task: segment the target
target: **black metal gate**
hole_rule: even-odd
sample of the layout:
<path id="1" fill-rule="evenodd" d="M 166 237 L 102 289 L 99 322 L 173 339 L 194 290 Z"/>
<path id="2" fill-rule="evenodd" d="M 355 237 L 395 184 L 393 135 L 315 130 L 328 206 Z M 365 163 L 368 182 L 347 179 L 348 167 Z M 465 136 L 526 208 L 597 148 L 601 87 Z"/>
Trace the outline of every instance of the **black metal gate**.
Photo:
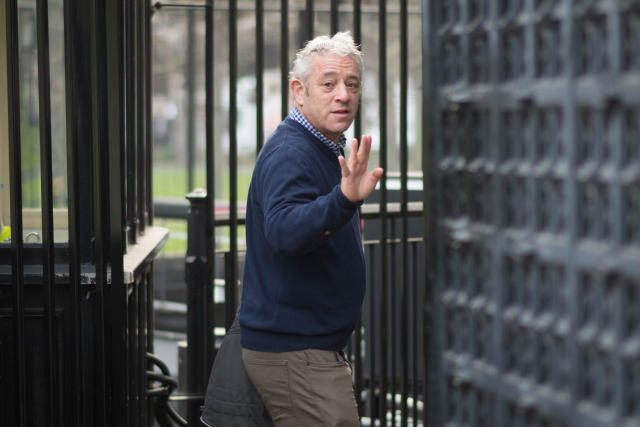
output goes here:
<path id="1" fill-rule="evenodd" d="M 426 156 L 431 171 L 430 223 L 432 288 L 433 332 L 428 348 L 430 388 L 428 417 L 432 426 L 640 426 L 640 128 L 640 1 L 567 1 L 541 0 L 449 1 L 424 1 L 425 80 L 431 145 Z"/>

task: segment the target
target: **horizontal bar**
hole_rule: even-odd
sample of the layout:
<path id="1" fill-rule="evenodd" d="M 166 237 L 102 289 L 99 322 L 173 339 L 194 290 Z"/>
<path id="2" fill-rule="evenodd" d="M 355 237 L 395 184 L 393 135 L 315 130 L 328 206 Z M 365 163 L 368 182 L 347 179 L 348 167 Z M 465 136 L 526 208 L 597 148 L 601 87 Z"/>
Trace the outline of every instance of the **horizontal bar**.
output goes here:
<path id="1" fill-rule="evenodd" d="M 172 8 L 176 9 L 181 8 L 207 8 L 212 7 L 212 3 L 169 3 L 155 2 L 152 7 L 152 11 L 156 10 L 160 10 L 162 8 Z"/>
<path id="2" fill-rule="evenodd" d="M 159 10 L 166 7 L 174 10 L 182 8 L 208 8 L 212 5 L 201 3 L 171 3 L 155 2 L 152 7 L 153 11 Z M 237 12 L 255 12 L 255 1 L 244 1 L 237 3 Z M 377 14 L 379 9 L 375 6 L 363 5 L 360 10 L 361 13 L 370 14 Z M 331 7 L 314 5 L 314 13 L 331 13 Z M 355 8 L 348 5 L 341 5 L 338 13 L 354 13 Z M 299 12 L 307 10 L 306 5 L 304 7 L 293 4 L 288 7 L 289 12 Z M 263 5 L 263 12 L 280 12 L 280 7 Z M 390 15 L 400 14 L 400 7 L 395 7 L 391 4 L 386 13 Z M 421 7 L 409 7 L 408 11 L 410 15 L 421 15 Z M 230 7 L 214 4 L 212 8 L 215 11 L 228 11 Z M 222 4 L 229 4 L 226 1 Z"/>
<path id="3" fill-rule="evenodd" d="M 175 201 L 163 200 L 159 201 L 155 201 L 153 206 L 154 212 L 154 217 L 161 218 L 186 219 L 188 215 L 188 202 L 177 199 Z M 376 203 L 366 203 L 361 206 L 361 217 L 364 219 L 375 219 L 380 213 L 380 204 Z M 385 213 L 387 217 L 396 217 L 402 215 L 402 204 L 398 202 L 390 202 L 386 204 L 386 209 Z M 228 211 L 219 211 L 214 214 L 215 226 L 229 226 L 231 217 Z M 423 211 L 423 202 L 407 202 L 407 213 L 409 217 L 420 216 Z M 244 223 L 245 217 L 245 213 L 244 209 L 238 209 L 238 218 L 239 223 Z"/>

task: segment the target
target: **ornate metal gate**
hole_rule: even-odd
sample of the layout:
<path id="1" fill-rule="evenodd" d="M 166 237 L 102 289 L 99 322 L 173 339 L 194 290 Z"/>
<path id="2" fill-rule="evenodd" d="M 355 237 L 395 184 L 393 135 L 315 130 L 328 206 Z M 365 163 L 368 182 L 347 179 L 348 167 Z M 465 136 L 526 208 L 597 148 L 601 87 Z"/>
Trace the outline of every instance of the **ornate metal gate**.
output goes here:
<path id="1" fill-rule="evenodd" d="M 432 426 L 639 426 L 640 418 L 640 1 L 481 0 L 449 1 L 423 1 L 428 119 L 430 123 L 431 247 L 433 334 L 428 348 L 430 385 L 429 416 Z"/>

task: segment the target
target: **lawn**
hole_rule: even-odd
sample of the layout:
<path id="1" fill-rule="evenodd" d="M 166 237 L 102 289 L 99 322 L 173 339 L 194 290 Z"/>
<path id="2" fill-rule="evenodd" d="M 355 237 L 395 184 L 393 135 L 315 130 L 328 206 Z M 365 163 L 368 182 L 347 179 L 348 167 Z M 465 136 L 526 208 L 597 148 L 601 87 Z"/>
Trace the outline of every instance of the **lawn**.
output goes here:
<path id="1" fill-rule="evenodd" d="M 187 185 L 187 172 L 184 168 L 170 167 L 154 167 L 153 178 L 153 194 L 155 198 L 169 198 L 184 199 L 188 192 Z M 185 254 L 187 246 L 187 220 L 156 218 L 153 224 L 168 228 L 170 232 L 170 237 L 163 249 L 164 253 Z M 251 178 L 251 171 L 239 171 L 237 179 L 237 195 L 239 203 L 245 201 Z M 226 173 L 216 187 L 220 190 L 214 195 L 217 201 L 229 202 L 229 178 Z M 229 247 L 229 227 L 221 227 L 216 230 L 216 249 L 224 249 Z M 205 188 L 206 184 L 205 170 L 196 170 L 194 174 L 194 187 L 199 188 Z M 244 227 L 238 227 L 239 246 L 244 246 Z"/>

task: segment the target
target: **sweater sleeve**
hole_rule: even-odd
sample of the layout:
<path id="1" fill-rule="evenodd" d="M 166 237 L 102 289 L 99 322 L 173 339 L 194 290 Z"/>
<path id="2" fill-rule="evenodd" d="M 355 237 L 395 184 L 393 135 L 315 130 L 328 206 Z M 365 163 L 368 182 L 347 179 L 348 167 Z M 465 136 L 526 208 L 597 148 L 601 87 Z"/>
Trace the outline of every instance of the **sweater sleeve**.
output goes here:
<path id="1" fill-rule="evenodd" d="M 350 202 L 340 190 L 339 182 L 327 193 L 323 195 L 320 189 L 322 178 L 313 175 L 323 168 L 313 167 L 309 164 L 310 159 L 304 157 L 304 153 L 291 149 L 284 149 L 265 163 L 260 179 L 264 216 L 264 233 L 269 244 L 278 252 L 289 255 L 303 255 L 312 251 L 330 239 L 332 234 L 351 220 L 359 204 Z"/>

